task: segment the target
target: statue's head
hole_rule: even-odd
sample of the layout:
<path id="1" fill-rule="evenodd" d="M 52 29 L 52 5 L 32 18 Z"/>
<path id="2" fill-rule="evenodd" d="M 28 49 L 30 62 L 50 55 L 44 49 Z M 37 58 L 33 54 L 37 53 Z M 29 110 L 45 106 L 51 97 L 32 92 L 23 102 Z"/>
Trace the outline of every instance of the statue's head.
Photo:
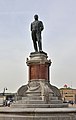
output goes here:
<path id="1" fill-rule="evenodd" d="M 36 15 L 38 14 L 34 15 L 34 19 L 37 20 L 38 20 L 38 15 Z"/>

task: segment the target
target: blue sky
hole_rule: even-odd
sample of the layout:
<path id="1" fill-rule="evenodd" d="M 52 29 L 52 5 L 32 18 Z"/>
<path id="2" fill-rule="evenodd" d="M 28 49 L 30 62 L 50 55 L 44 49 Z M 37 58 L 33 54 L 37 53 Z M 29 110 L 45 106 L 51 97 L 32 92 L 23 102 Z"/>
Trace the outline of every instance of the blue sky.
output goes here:
<path id="1" fill-rule="evenodd" d="M 51 84 L 52 84 L 58 87 L 63 87 L 65 83 L 66 84 L 71 87 L 76 88 L 76 52 L 75 54 L 76 48 L 76 0 L 37 0 L 39 1 L 33 0 L 0 0 L 0 92 L 2 92 L 5 86 L 6 87 L 8 88 L 8 92 L 15 92 L 22 85 L 27 84 L 28 80 L 28 68 L 26 64 L 26 58 L 29 57 L 30 52 L 34 52 L 33 45 L 31 38 L 30 25 L 33 20 L 34 13 L 39 15 L 39 19 L 43 21 L 44 27 L 45 28 L 42 34 L 42 37 L 43 51 L 47 52 L 48 56 L 49 57 L 47 58 L 52 60 L 52 65 L 50 68 L 50 75 L 51 79 L 50 80 Z"/>

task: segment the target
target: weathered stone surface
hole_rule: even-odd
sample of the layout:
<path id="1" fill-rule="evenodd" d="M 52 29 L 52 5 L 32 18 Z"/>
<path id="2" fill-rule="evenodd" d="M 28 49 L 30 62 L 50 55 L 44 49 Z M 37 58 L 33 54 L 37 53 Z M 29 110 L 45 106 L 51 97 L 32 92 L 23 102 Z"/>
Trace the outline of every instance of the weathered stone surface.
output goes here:
<path id="1" fill-rule="evenodd" d="M 29 67 L 29 80 L 27 85 L 22 85 L 24 86 L 20 87 L 17 93 L 18 95 L 18 101 L 17 101 L 11 105 L 11 107 L 7 109 L 8 108 L 4 108 L 0 109 L 0 120 L 76 120 L 76 108 L 68 108 L 68 104 L 63 103 L 62 99 L 61 101 L 61 96 L 60 92 L 57 87 L 51 85 L 49 81 L 50 81 L 49 76 L 49 68 L 51 64 L 51 60 L 48 60 L 47 54 L 43 52 L 38 52 L 40 53 L 31 53 L 30 55 L 30 59 L 27 59 L 27 64 Z"/>
<path id="2" fill-rule="evenodd" d="M 67 107 L 68 105 L 63 103 L 61 99 L 61 95 L 60 92 L 57 87 L 51 85 L 49 81 L 49 68 L 51 64 L 51 60 L 46 59 L 48 58 L 48 57 L 46 53 L 44 52 L 35 52 L 30 54 L 30 59 L 27 59 L 27 62 L 26 62 L 29 67 L 29 80 L 27 85 L 23 86 L 20 89 L 19 87 L 18 94 L 18 98 L 19 98 L 23 99 L 16 102 L 16 103 L 11 106 L 13 107 L 30 108 L 39 108 L 37 107 L 42 108 L 40 107 L 44 108 L 48 108 L 52 107 L 50 108 L 57 107 L 55 108 L 59 107 L 57 108 L 63 107 Z"/>
<path id="3" fill-rule="evenodd" d="M 29 109 L 25 108 L 24 109 L 18 108 L 0 108 L 0 120 L 76 120 L 76 108 L 47 108 L 49 109 L 45 108 L 27 108 Z"/>

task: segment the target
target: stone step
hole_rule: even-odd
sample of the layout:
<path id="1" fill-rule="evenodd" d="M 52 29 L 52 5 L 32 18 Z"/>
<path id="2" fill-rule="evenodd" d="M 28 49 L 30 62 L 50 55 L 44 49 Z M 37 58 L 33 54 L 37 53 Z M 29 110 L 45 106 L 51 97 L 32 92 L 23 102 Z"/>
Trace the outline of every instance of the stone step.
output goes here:
<path id="1" fill-rule="evenodd" d="M 10 107 L 15 108 L 57 108 L 68 107 L 68 104 L 63 104 L 65 103 L 61 104 L 12 104 L 12 106 Z"/>
<path id="2" fill-rule="evenodd" d="M 14 104 L 10 107 L 15 108 L 49 108 L 51 106 L 48 104 Z"/>
<path id="3" fill-rule="evenodd" d="M 29 96 L 25 97 L 22 97 L 22 100 L 42 100 L 42 97 L 44 96 Z M 56 97 L 52 96 L 54 97 L 50 96 L 49 99 L 52 100 L 58 100 L 58 97 Z"/>
<path id="4" fill-rule="evenodd" d="M 4 114 L 6 115 L 0 115 L 0 120 L 73 120 L 73 117 L 71 115 L 67 115 L 61 114 L 57 116 L 55 115 L 54 117 L 54 113 L 52 116 L 48 115 L 49 116 L 42 116 L 44 115 L 40 116 L 32 116 L 28 115 L 30 116 L 26 116 L 22 115 L 24 116 L 20 115 L 8 115 Z M 48 112 L 48 114 L 49 114 L 49 113 Z M 75 120 L 75 119 L 74 118 L 74 120 Z"/>
<path id="5" fill-rule="evenodd" d="M 49 96 L 49 99 L 52 100 L 58 100 L 58 97 L 52 96 L 54 97 Z"/>
<path id="6" fill-rule="evenodd" d="M 50 100 L 49 103 L 52 104 L 58 104 L 61 103 L 59 104 L 64 103 L 60 100 Z"/>
<path id="7" fill-rule="evenodd" d="M 17 104 L 45 104 L 47 102 L 40 100 L 20 100 L 15 103 Z"/>
<path id="8" fill-rule="evenodd" d="M 46 104 L 46 101 L 38 100 L 20 100 L 15 102 L 17 103 L 15 104 Z M 52 100 L 48 102 L 51 104 L 55 104 L 62 103 L 62 101 L 60 100 Z"/>
<path id="9" fill-rule="evenodd" d="M 42 100 L 42 96 L 28 96 L 26 97 L 22 97 L 22 100 Z"/>
<path id="10" fill-rule="evenodd" d="M 67 108 L 68 106 L 67 102 L 66 104 L 62 103 L 60 104 L 50 104 L 50 108 Z"/>

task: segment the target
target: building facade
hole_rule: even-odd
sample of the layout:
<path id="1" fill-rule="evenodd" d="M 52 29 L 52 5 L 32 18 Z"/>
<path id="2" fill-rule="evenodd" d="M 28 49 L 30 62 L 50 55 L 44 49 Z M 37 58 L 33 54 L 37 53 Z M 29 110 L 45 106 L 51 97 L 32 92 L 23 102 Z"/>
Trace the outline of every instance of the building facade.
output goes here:
<path id="1" fill-rule="evenodd" d="M 66 102 L 72 102 L 76 104 L 76 89 L 75 89 L 64 87 L 65 88 L 60 88 L 60 92 L 62 97 L 62 100 Z"/>

